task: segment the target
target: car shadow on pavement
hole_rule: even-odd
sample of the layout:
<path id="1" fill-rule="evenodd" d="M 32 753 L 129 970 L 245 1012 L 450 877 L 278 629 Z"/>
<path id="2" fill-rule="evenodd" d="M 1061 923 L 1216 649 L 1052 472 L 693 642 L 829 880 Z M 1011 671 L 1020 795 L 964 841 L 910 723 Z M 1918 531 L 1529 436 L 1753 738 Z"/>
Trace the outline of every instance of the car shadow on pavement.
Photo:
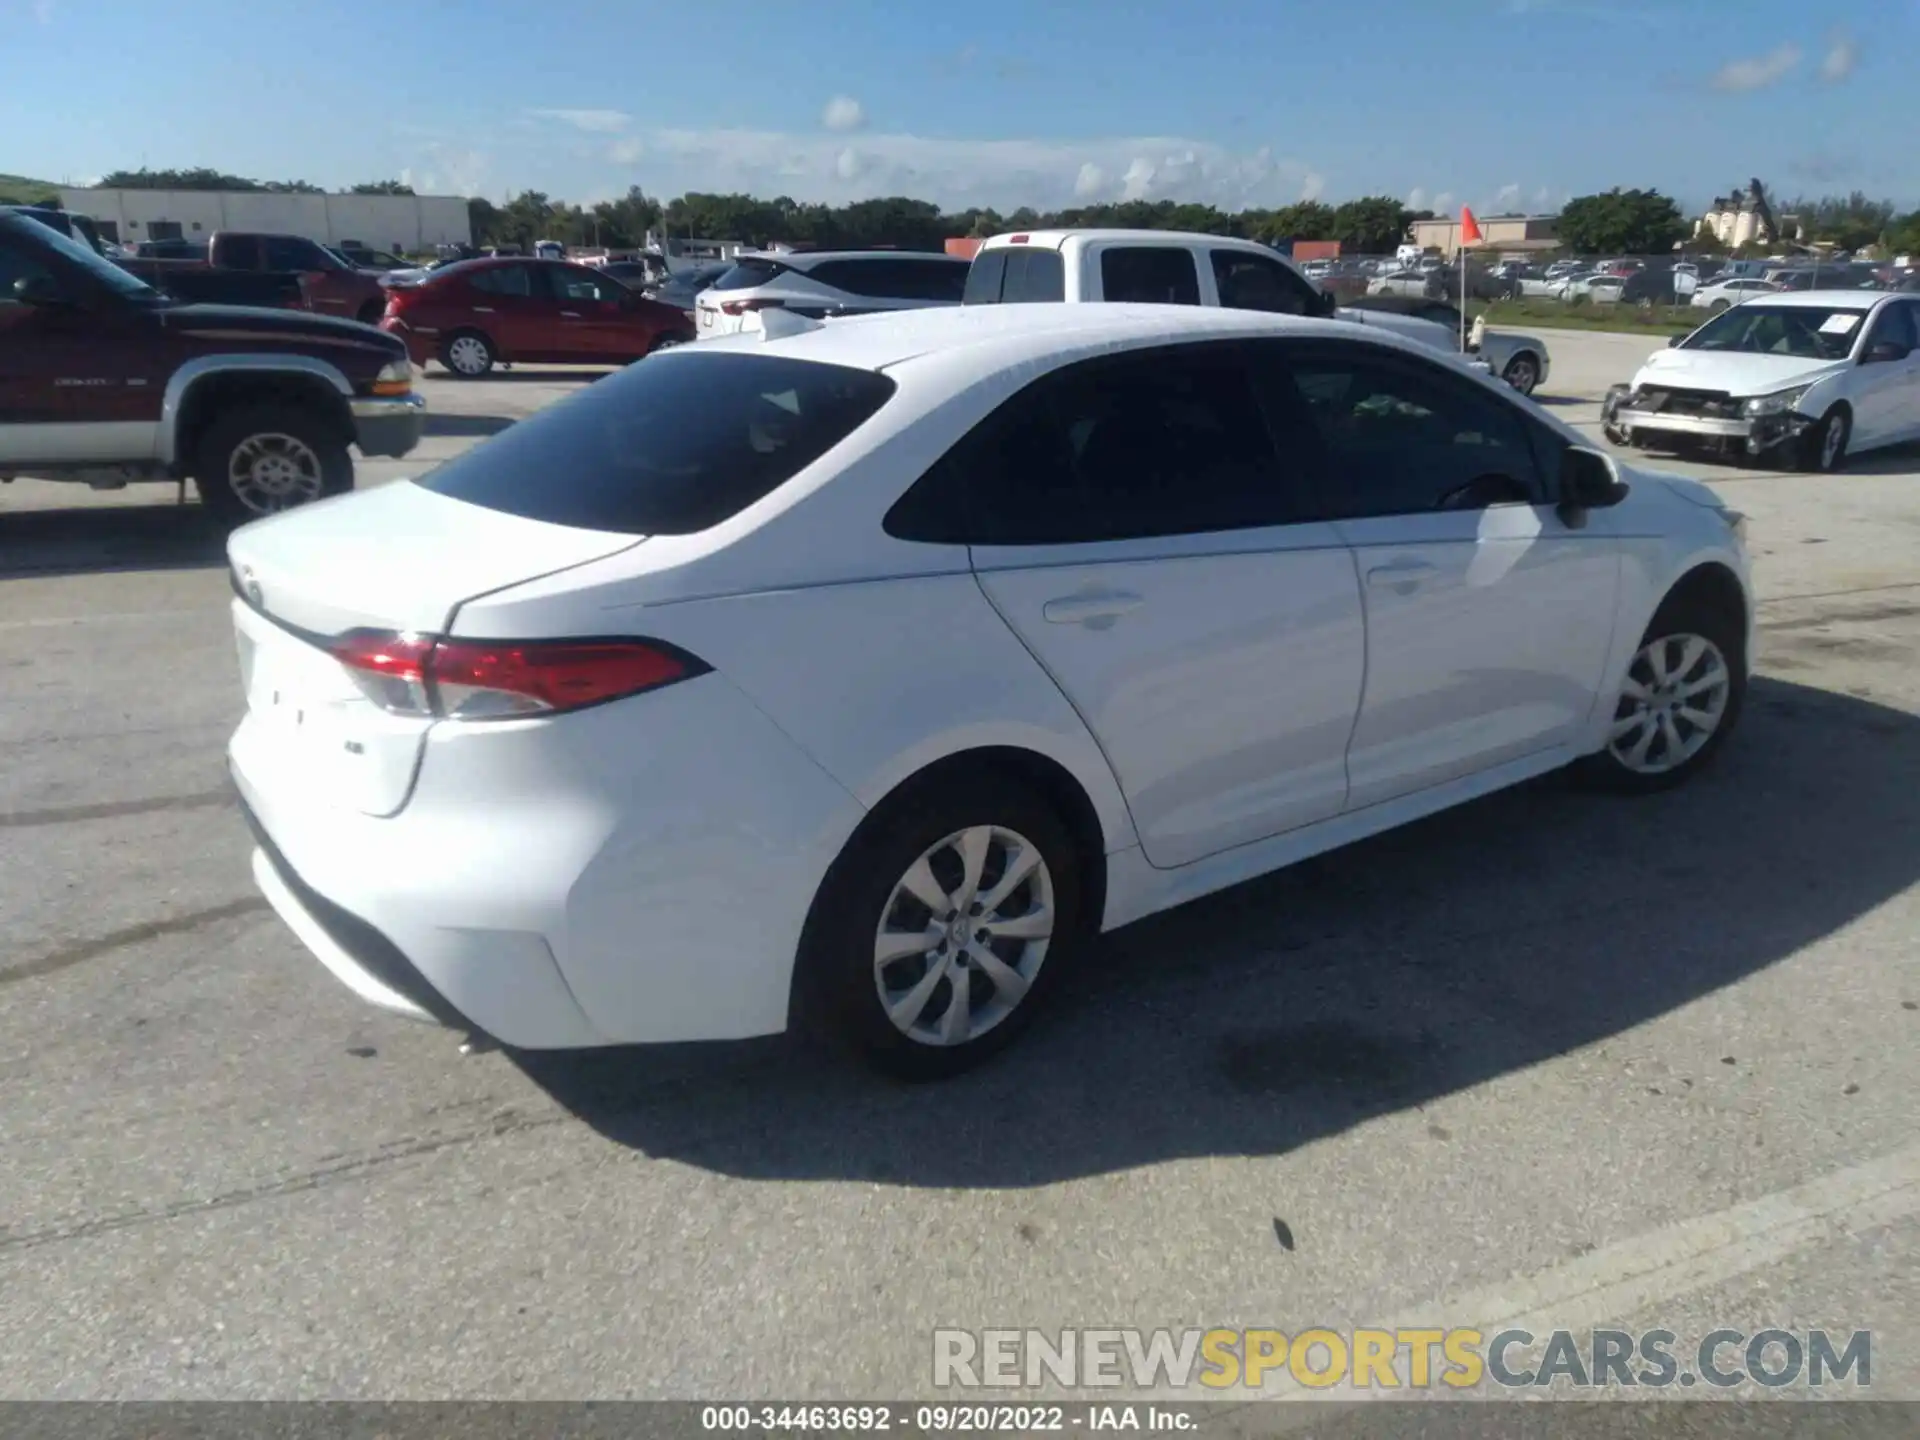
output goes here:
<path id="1" fill-rule="evenodd" d="M 1026 1187 L 1185 1157 L 1277 1154 L 1602 1041 L 1740 980 L 1839 930 L 1920 879 L 1920 719 L 1865 699 L 1761 677 L 1752 685 L 1744 727 L 1716 766 L 1676 792 L 1635 800 L 1585 794 L 1552 776 L 1116 931 L 1093 946 L 1054 1009 L 994 1063 L 933 1089 L 892 1083 L 794 1039 L 721 1046 L 514 1055 L 526 1075 L 606 1137 L 649 1154 L 744 1178 L 856 1180 L 927 1187 Z M 1821 638 L 1801 630 L 1768 639 L 1783 661 Z"/>
<path id="2" fill-rule="evenodd" d="M 225 566 L 225 533 L 195 501 L 184 504 L 99 505 L 0 512 L 0 578 L 120 571 L 201 569 Z"/>

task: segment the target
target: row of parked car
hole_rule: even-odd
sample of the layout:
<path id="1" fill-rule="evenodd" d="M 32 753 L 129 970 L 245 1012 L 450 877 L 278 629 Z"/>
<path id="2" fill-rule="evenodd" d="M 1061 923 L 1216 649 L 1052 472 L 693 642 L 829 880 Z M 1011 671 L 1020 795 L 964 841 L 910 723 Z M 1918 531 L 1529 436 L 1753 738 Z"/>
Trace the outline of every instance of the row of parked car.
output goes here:
<path id="1" fill-rule="evenodd" d="M 350 445 L 370 455 L 404 456 L 420 437 L 422 401 L 412 386 L 417 371 L 436 361 L 457 378 L 476 379 L 512 362 L 626 365 L 681 343 L 735 334 L 770 312 L 811 321 L 960 304 L 1123 302 L 1185 305 L 1328 317 L 1390 331 L 1531 392 L 1549 373 L 1547 346 L 1535 336 L 1467 330 L 1456 307 L 1413 297 L 1369 296 L 1344 305 L 1268 247 L 1247 240 L 1156 231 L 1067 231 L 1000 236 L 973 259 L 892 250 L 747 254 L 730 264 L 664 274 L 641 261 L 592 266 L 538 255 L 494 254 L 412 269 L 374 251 L 369 264 L 306 237 L 220 232 L 194 258 L 112 257 L 80 216 L 23 209 L 0 237 L 0 337 L 29 342 L 7 346 L 24 391 L 45 401 L 17 413 L 70 415 L 81 428 L 52 443 L 43 424 L 0 425 L 0 477 L 52 475 L 108 487 L 145 479 L 194 479 L 207 506 L 232 521 L 289 507 L 351 486 Z M 109 384 L 68 385 L 77 352 L 103 374 L 138 370 L 137 397 Z"/>

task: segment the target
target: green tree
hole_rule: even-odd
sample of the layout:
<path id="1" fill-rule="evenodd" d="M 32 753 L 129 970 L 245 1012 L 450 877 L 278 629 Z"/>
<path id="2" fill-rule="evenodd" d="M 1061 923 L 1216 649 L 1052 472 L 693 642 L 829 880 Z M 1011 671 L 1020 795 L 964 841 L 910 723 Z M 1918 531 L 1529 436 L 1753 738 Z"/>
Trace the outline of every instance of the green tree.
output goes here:
<path id="1" fill-rule="evenodd" d="M 479 247 L 500 243 L 500 211 L 493 203 L 482 197 L 473 197 L 468 200 L 469 228 L 473 243 Z"/>
<path id="2" fill-rule="evenodd" d="M 1371 196 L 1349 201 L 1337 207 L 1333 213 L 1330 238 L 1340 242 L 1344 250 L 1362 254 L 1389 254 L 1405 240 L 1412 213 L 1396 198 L 1385 196 Z"/>
<path id="3" fill-rule="evenodd" d="M 143 167 L 137 170 L 110 172 L 99 180 L 99 188 L 235 192 L 260 192 L 267 188 L 257 181 L 204 167 L 154 170 Z"/>
<path id="4" fill-rule="evenodd" d="M 1862 192 L 1856 191 L 1846 196 L 1828 196 L 1815 199 L 1797 199 L 1779 208 L 1780 215 L 1796 215 L 1809 240 L 1827 242 L 1843 249 L 1852 250 L 1876 243 L 1895 219 L 1896 207 L 1891 200 L 1871 200 Z"/>
<path id="5" fill-rule="evenodd" d="M 1589 254 L 1604 253 L 1644 255 L 1668 253 L 1688 232 L 1689 227 L 1672 199 L 1654 190 L 1614 188 L 1604 193 L 1573 198 L 1563 208 L 1559 222 L 1559 238 L 1570 251 Z"/>
<path id="6" fill-rule="evenodd" d="M 397 180 L 390 179 L 378 181 L 358 183 L 352 186 L 349 193 L 357 195 L 392 196 L 412 196 L 417 193 L 412 186 Z"/>

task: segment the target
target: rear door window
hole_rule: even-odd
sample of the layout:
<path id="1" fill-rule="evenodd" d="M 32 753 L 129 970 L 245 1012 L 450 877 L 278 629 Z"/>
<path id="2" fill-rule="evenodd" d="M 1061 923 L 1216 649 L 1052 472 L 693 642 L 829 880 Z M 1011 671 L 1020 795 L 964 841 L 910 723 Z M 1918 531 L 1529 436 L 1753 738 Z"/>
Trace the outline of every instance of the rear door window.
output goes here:
<path id="1" fill-rule="evenodd" d="M 691 534 L 719 525 L 783 485 L 866 423 L 894 393 L 894 381 L 876 372 L 748 353 L 661 356 L 603 380 L 442 465 L 415 483 L 455 499 L 542 522 L 632 535 Z"/>
<path id="2" fill-rule="evenodd" d="M 470 287 L 485 294 L 529 298 L 537 293 L 531 267 L 524 265 L 501 265 L 489 267 L 472 273 L 467 277 Z"/>
<path id="3" fill-rule="evenodd" d="M 1214 250 L 1210 253 L 1221 305 L 1225 307 L 1302 316 L 1317 314 L 1318 294 L 1305 280 L 1277 260 L 1237 250 Z"/>
<path id="4" fill-rule="evenodd" d="M 1124 302 L 1199 305 L 1201 300 L 1194 254 L 1183 248 L 1160 246 L 1110 248 L 1102 252 L 1100 259 L 1103 296 L 1109 302 Z"/>

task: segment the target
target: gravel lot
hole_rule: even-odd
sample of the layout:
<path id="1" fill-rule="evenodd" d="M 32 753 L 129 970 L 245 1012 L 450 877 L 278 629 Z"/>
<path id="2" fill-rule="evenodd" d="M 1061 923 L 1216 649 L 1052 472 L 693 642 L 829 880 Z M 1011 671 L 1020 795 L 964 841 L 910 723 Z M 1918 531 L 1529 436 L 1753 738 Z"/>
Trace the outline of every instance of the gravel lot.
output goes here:
<path id="1" fill-rule="evenodd" d="M 224 795 L 221 749 L 240 707 L 219 551 L 162 489 L 96 495 L 25 481 L 0 490 L 0 913 L 0 1397 L 68 1398 L 740 1396 L 926 1398 L 934 1326 L 1336 1326 L 1398 1320 L 1676 1329 L 1873 1328 L 1875 1395 L 1920 1399 L 1920 1133 L 1920 670 L 1920 455 L 1908 450 L 1824 478 L 1693 467 L 1751 516 L 1763 601 L 1761 678 L 1741 738 L 1701 784 L 1653 802 L 1607 803 L 1546 783 L 1503 795 L 1111 935 L 1073 996 L 1004 1061 L 945 1088 L 892 1087 L 786 1041 L 540 1059 L 458 1054 L 456 1038 L 367 1010 L 307 957 L 252 890 L 244 830 Z M 363 465 L 362 485 L 438 462 L 577 386 L 581 372 L 517 370 L 478 384 L 429 379 L 432 436 L 410 462 Z M 1600 394 L 1653 347 L 1632 337 L 1557 333 L 1546 403 L 1592 428 Z"/>

